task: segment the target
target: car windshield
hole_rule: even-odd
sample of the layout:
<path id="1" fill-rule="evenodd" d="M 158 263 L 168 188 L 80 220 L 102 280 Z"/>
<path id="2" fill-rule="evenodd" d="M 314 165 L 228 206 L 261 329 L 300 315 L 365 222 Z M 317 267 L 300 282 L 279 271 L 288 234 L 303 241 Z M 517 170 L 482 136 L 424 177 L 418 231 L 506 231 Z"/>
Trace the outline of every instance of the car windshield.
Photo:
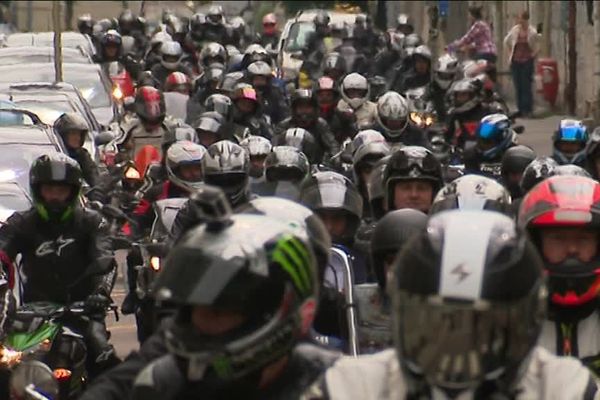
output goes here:
<path id="1" fill-rule="evenodd" d="M 0 182 L 15 182 L 21 187 L 29 192 L 29 170 L 31 165 L 36 158 L 44 154 L 56 152 L 55 146 L 50 144 L 36 144 L 10 143 L 0 143 L 0 152 L 3 156 L 0 159 Z"/>
<path id="2" fill-rule="evenodd" d="M 69 101 L 49 101 L 43 98 L 39 100 L 25 100 L 21 101 L 17 99 L 15 102 L 18 108 L 25 109 L 33 112 L 40 117 L 40 118 L 44 124 L 53 125 L 56 119 L 64 113 L 69 112 L 78 112 Z"/>
<path id="3" fill-rule="evenodd" d="M 315 31 L 315 25 L 311 22 L 295 22 L 290 28 L 288 38 L 285 46 L 285 50 L 292 52 L 298 51 L 302 50 L 307 47 L 308 43 L 309 36 Z"/>

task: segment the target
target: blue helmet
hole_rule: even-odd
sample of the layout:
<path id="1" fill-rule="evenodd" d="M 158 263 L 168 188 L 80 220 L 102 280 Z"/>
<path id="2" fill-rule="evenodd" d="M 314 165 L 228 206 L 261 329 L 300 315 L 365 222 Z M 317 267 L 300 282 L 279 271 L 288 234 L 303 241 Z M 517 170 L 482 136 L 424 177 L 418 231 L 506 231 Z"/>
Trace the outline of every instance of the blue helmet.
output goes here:
<path id="1" fill-rule="evenodd" d="M 501 157 L 505 150 L 514 145 L 514 138 L 515 134 L 511 128 L 511 121 L 505 114 L 490 114 L 482 119 L 477 129 L 476 134 L 481 155 L 484 161 L 493 161 Z"/>
<path id="2" fill-rule="evenodd" d="M 553 157 L 559 165 L 572 164 L 583 166 L 585 159 L 585 147 L 589 137 L 587 129 L 581 121 L 572 119 L 564 119 L 560 121 L 559 126 L 553 137 Z M 566 152 L 565 145 L 571 146 Z"/>

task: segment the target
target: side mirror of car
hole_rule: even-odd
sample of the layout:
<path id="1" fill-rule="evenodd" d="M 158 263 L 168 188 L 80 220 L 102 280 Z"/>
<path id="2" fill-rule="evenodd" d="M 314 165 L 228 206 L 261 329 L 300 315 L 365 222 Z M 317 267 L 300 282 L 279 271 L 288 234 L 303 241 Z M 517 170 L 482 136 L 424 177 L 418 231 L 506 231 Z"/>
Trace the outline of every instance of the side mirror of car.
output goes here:
<path id="1" fill-rule="evenodd" d="M 112 141 L 114 138 L 113 132 L 109 131 L 104 131 L 97 134 L 94 140 L 96 145 L 99 146 L 105 145 Z"/>

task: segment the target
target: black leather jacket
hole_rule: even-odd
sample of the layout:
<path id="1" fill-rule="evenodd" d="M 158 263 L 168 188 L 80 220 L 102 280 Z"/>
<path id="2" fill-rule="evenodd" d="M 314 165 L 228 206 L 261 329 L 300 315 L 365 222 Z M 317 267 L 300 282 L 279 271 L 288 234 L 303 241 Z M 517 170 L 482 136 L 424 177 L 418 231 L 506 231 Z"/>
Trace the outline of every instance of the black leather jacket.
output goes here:
<path id="1" fill-rule="evenodd" d="M 61 223 L 44 221 L 34 208 L 27 211 L 14 213 L 0 229 L 0 248 L 12 261 L 19 252 L 22 256 L 22 270 L 27 277 L 23 289 L 23 302 L 48 301 L 63 304 L 75 301 L 83 301 L 92 293 L 110 294 L 114 279 L 114 259 L 106 221 L 96 211 L 76 207 L 72 217 L 67 222 Z"/>

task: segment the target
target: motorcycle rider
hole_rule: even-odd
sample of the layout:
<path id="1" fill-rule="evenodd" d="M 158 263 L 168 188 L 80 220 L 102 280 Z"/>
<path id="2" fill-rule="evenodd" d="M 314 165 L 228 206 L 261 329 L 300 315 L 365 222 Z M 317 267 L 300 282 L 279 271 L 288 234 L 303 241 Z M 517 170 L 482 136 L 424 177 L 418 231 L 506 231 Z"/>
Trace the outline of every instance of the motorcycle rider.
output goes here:
<path id="1" fill-rule="evenodd" d="M 326 121 L 319 117 L 319 110 L 317 102 L 311 90 L 305 89 L 298 89 L 292 94 L 291 105 L 291 116 L 287 118 L 278 124 L 275 131 L 278 136 L 291 128 L 302 128 L 310 132 L 317 141 L 323 154 L 330 155 L 336 154 L 339 150 L 339 145 L 332 134 Z"/>
<path id="2" fill-rule="evenodd" d="M 262 26 L 263 30 L 258 39 L 258 43 L 266 49 L 269 45 L 273 50 L 276 49 L 279 42 L 279 33 L 277 29 L 277 19 L 275 13 L 268 13 L 262 17 Z"/>
<path id="3" fill-rule="evenodd" d="M 213 42 L 221 43 L 225 44 L 229 43 L 229 39 L 227 30 L 225 24 L 223 13 L 223 7 L 220 5 L 211 5 L 206 15 L 206 24 L 203 35 L 205 40 Z"/>
<path id="4" fill-rule="evenodd" d="M 249 136 L 239 143 L 246 151 L 248 153 L 250 165 L 249 170 L 251 192 L 256 193 L 260 193 L 264 191 L 266 186 L 265 167 L 265 160 L 272 150 L 273 146 L 269 140 L 260 136 Z"/>
<path id="5" fill-rule="evenodd" d="M 222 115 L 224 119 L 221 123 L 218 135 L 219 137 L 239 143 L 246 137 L 250 136 L 250 130 L 245 126 L 238 124 L 233 121 L 234 113 L 234 107 L 231 98 L 222 94 L 213 94 L 207 98 L 204 104 L 206 112 L 216 112 Z"/>
<path id="6" fill-rule="evenodd" d="M 327 53 L 329 53 L 326 43 L 326 39 L 332 34 L 329 26 L 330 20 L 329 14 L 323 10 L 319 10 L 313 20 L 315 28 L 308 37 L 306 41 L 306 45 L 302 50 L 304 62 L 301 67 L 299 77 L 298 76 L 299 84 L 296 86 L 306 88 L 303 84 L 303 74 L 309 78 L 316 78 L 316 73 L 321 65 Z"/>
<path id="7" fill-rule="evenodd" d="M 578 176 L 553 176 L 543 181 L 535 187 L 523 198 L 518 220 L 521 227 L 528 229 L 543 258 L 545 270 L 548 276 L 549 304 L 549 314 L 542 328 L 542 332 L 538 344 L 555 354 L 577 357 L 596 374 L 600 371 L 600 342 L 596 333 L 600 323 L 600 315 L 598 311 L 598 285 L 600 280 L 596 266 L 598 255 L 598 204 L 600 197 L 600 184 L 590 178 Z"/>
<path id="8" fill-rule="evenodd" d="M 106 63 L 116 61 L 121 61 L 122 51 L 122 36 L 115 30 L 111 29 L 104 33 L 101 37 L 99 44 L 100 45 L 99 52 L 93 56 L 94 62 L 99 63 Z"/>
<path id="9" fill-rule="evenodd" d="M 187 119 L 187 105 L 189 101 L 191 90 L 191 82 L 189 76 L 184 73 L 177 71 L 170 73 L 164 83 L 164 90 L 163 94 L 165 98 L 166 113 L 174 118 L 184 121 Z"/>
<path id="10" fill-rule="evenodd" d="M 247 84 L 240 84 L 231 96 L 234 105 L 233 114 L 233 122 L 247 129 L 251 135 L 260 136 L 270 139 L 273 135 L 273 131 L 267 120 L 262 112 L 256 90 L 251 86 Z M 239 136 L 237 133 L 235 136 Z"/>
<path id="11" fill-rule="evenodd" d="M 370 356 L 340 359 L 326 373 L 322 384 L 311 392 L 312 398 L 343 399 L 494 398 L 536 399 L 551 397 L 592 399 L 598 392 L 597 384 L 589 371 L 574 359 L 556 357 L 535 344 L 543 322 L 545 294 L 541 260 L 528 238 L 509 217 L 491 211 L 453 211 L 432 216 L 425 228 L 406 245 L 394 263 L 392 279 L 388 284 L 391 301 L 394 348 Z M 497 340 L 505 345 L 494 346 Z M 511 254 L 509 259 L 500 254 Z M 470 362 L 462 362 L 469 356 Z"/>
<path id="12" fill-rule="evenodd" d="M 408 122 L 409 115 L 409 106 L 407 100 L 401 95 L 393 91 L 388 91 L 377 100 L 377 107 L 376 124 L 373 128 L 385 136 L 386 140 L 392 143 L 400 143 L 410 146 L 420 146 L 429 148 L 430 144 L 425 132 Z"/>
<path id="13" fill-rule="evenodd" d="M 340 94 L 337 85 L 331 77 L 327 76 L 323 76 L 316 81 L 314 89 L 314 93 L 319 107 L 319 116 L 327 122 L 338 143 L 342 143 L 345 137 L 353 137 L 358 131 L 356 116 L 350 107 L 345 108 L 346 112 L 341 112 L 337 106 L 340 100 Z"/>
<path id="14" fill-rule="evenodd" d="M 197 120 L 194 127 L 198 138 L 198 142 L 207 148 L 211 145 L 219 141 L 227 138 L 221 137 L 221 122 L 224 121 L 220 114 L 213 112 L 207 112 L 202 114 Z"/>
<path id="15" fill-rule="evenodd" d="M 290 128 L 283 133 L 275 136 L 272 140 L 273 145 L 278 146 L 290 146 L 296 148 L 304 154 L 311 165 L 318 164 L 322 161 L 323 155 L 317 142 L 310 132 L 302 128 Z"/>
<path id="16" fill-rule="evenodd" d="M 433 78 L 429 86 L 428 97 L 433 103 L 438 121 L 446 121 L 447 118 L 448 104 L 447 94 L 452 84 L 456 79 L 458 74 L 458 60 L 454 57 L 448 54 L 444 54 L 437 59 L 433 69 Z"/>
<path id="17" fill-rule="evenodd" d="M 564 119 L 560 121 L 558 128 L 553 135 L 553 154 L 552 156 L 559 165 L 569 164 L 573 164 L 584 167 L 585 162 L 585 149 L 588 138 L 588 134 L 587 129 L 581 121 L 570 119 Z"/>
<path id="18" fill-rule="evenodd" d="M 15 212 L 0 228 L 0 258 L 7 274 L 14 278 L 12 264 L 17 254 L 21 255 L 21 272 L 27 279 L 21 280 L 22 288 L 21 296 L 23 303 L 43 301 L 66 305 L 83 300 L 90 313 L 89 321 L 72 320 L 71 327 L 84 336 L 88 352 L 86 366 L 92 378 L 119 362 L 114 349 L 109 343 L 104 318 L 105 311 L 111 302 L 110 297 L 114 282 L 116 268 L 106 221 L 96 212 L 82 207 L 80 195 L 82 172 L 76 161 L 61 153 L 50 153 L 41 156 L 33 161 L 30 171 L 30 191 L 33 202 L 32 208 L 23 212 Z"/>
<path id="19" fill-rule="evenodd" d="M 411 89 L 426 86 L 431 82 L 431 50 L 425 45 L 417 46 L 410 56 L 412 58 L 411 62 L 412 68 L 407 71 L 402 71 L 400 75 L 397 75 L 391 86 L 394 90 L 402 94 Z"/>
<path id="20" fill-rule="evenodd" d="M 273 196 L 288 199 L 293 201 L 297 201 L 299 197 L 300 185 L 309 173 L 310 165 L 307 158 L 301 151 L 294 147 L 288 146 L 273 146 L 271 151 L 267 156 L 264 163 L 264 173 L 266 181 L 260 191 L 253 191 L 260 196 Z"/>
<path id="21" fill-rule="evenodd" d="M 84 118 L 77 113 L 65 113 L 55 120 L 53 127 L 54 131 L 61 139 L 66 148 L 68 155 L 78 163 L 82 172 L 82 176 L 86 183 L 91 187 L 97 186 L 100 182 L 100 176 L 98 167 L 87 150 L 83 146 L 88 135 L 88 127 Z"/>
<path id="22" fill-rule="evenodd" d="M 443 183 L 441 164 L 431 151 L 419 146 L 405 146 L 392 153 L 383 174 L 385 206 L 388 212 L 397 209 L 412 208 L 428 214 L 435 195 Z"/>
<path id="23" fill-rule="evenodd" d="M 358 129 L 365 129 L 374 125 L 376 121 L 377 108 L 376 104 L 370 101 L 370 85 L 365 77 L 357 73 L 352 73 L 345 76 L 340 86 L 341 99 L 339 101 L 336 108 L 336 112 L 340 114 L 352 114 Z"/>
<path id="24" fill-rule="evenodd" d="M 354 246 L 354 237 L 359 226 L 362 215 L 362 198 L 352 181 L 341 174 L 331 171 L 323 171 L 314 173 L 304 181 L 301 187 L 299 202 L 310 209 L 321 218 L 331 237 L 333 243 L 342 247 L 343 251 L 352 259 L 355 283 L 362 283 L 367 281 L 367 273 L 365 256 L 356 250 Z M 331 268 L 326 271 L 326 279 L 331 282 L 338 282 L 341 278 L 331 274 Z"/>
<path id="25" fill-rule="evenodd" d="M 192 75 L 192 71 L 183 64 L 181 62 L 183 55 L 183 51 L 181 45 L 175 41 L 167 41 L 162 43 L 160 48 L 161 60 L 159 64 L 155 64 L 151 69 L 152 74 L 162 87 L 164 85 L 167 78 L 172 72 L 181 72 L 187 75 L 188 77 Z"/>
<path id="26" fill-rule="evenodd" d="M 83 14 L 78 17 L 77 22 L 77 28 L 80 33 L 85 34 L 92 38 L 93 34 L 93 27 L 95 23 L 90 14 Z"/>
<path id="27" fill-rule="evenodd" d="M 273 76 L 273 72 L 270 65 L 263 61 L 255 61 L 248 65 L 246 72 L 246 77 L 248 82 L 257 92 L 261 105 L 261 109 L 269 118 L 271 123 L 276 124 L 289 116 L 289 108 L 284 95 L 280 88 L 274 84 L 272 80 Z"/>
<path id="28" fill-rule="evenodd" d="M 536 159 L 536 155 L 535 151 L 528 147 L 523 145 L 517 145 L 506 150 L 502 158 L 501 175 L 502 173 L 502 184 L 509 190 L 513 200 L 520 198 L 524 195 L 521 188 L 520 183 L 523 177 L 524 172 L 528 165 Z"/>

